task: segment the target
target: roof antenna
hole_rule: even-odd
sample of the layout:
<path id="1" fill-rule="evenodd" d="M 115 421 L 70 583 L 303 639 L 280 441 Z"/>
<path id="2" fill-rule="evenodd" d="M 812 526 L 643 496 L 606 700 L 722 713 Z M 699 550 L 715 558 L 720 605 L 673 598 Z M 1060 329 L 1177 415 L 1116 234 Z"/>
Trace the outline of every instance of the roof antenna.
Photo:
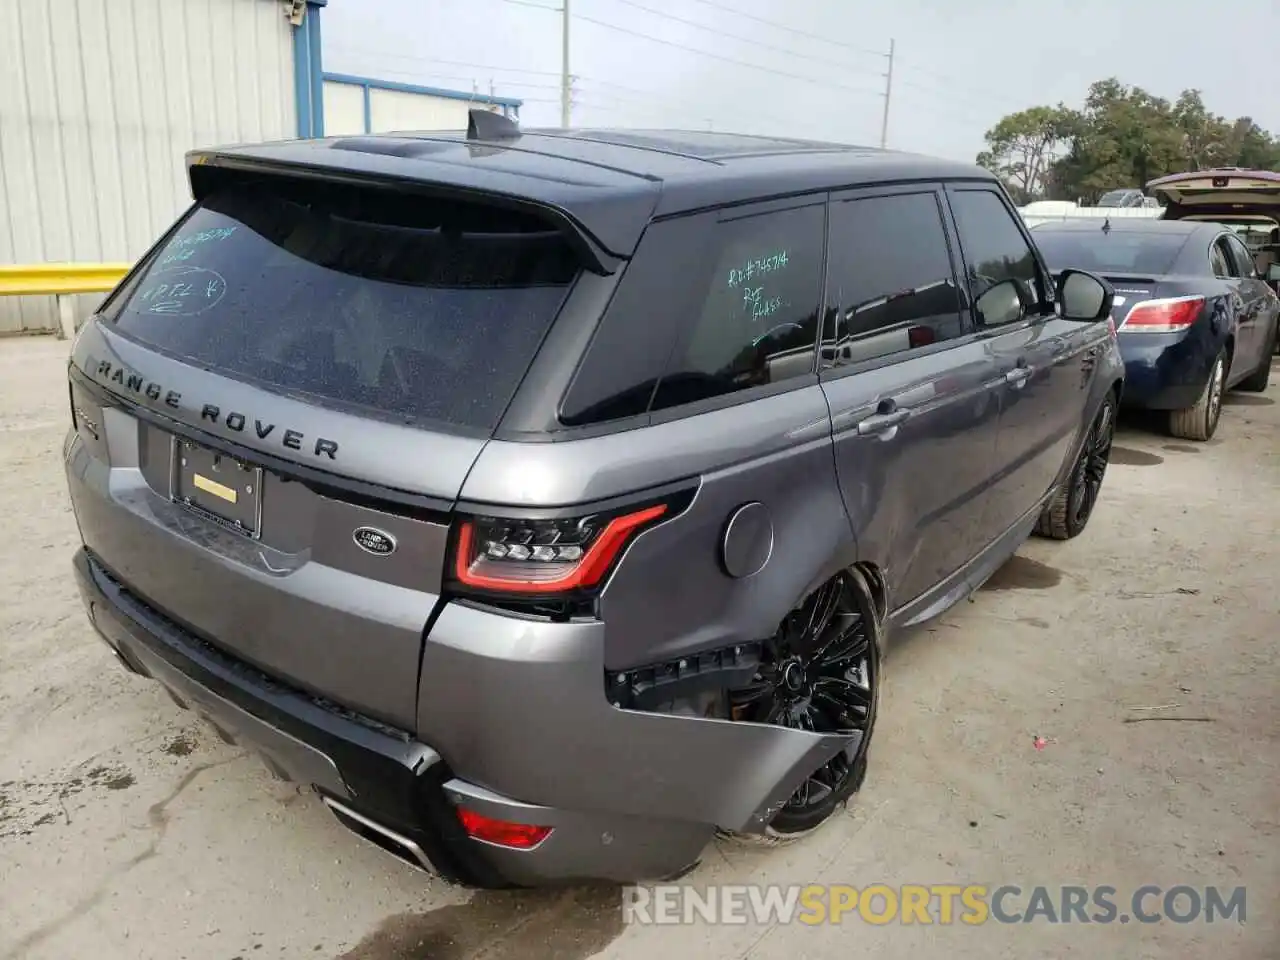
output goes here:
<path id="1" fill-rule="evenodd" d="M 485 109 L 471 108 L 469 112 L 467 139 L 484 141 L 514 139 L 519 138 L 521 133 L 516 123 L 506 116 Z"/>
<path id="2" fill-rule="evenodd" d="M 1104 234 L 1109 234 L 1111 230 L 1111 226 L 1109 217 L 1107 217 L 1104 222 L 1102 227 L 1102 231 Z"/>

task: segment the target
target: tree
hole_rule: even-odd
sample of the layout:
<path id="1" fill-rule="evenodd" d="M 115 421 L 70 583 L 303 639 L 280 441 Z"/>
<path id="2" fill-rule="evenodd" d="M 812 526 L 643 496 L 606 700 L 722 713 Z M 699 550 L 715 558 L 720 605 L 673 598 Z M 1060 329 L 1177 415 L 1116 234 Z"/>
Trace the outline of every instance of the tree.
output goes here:
<path id="1" fill-rule="evenodd" d="M 1002 177 L 1019 202 L 1025 202 L 1045 194 L 1045 178 L 1057 154 L 1075 129 L 1075 115 L 1060 104 L 1058 107 L 1034 107 L 1005 117 L 984 136 L 988 147 L 977 158 L 978 163 Z"/>
<path id="2" fill-rule="evenodd" d="M 986 134 L 987 147 L 976 160 L 1004 178 L 1020 203 L 1039 196 L 1094 201 L 1103 193 L 1118 188 L 1142 188 L 1151 179 L 1172 173 L 1224 166 L 1280 170 L 1280 141 L 1245 116 L 1232 122 L 1208 110 L 1198 89 L 1184 90 L 1173 103 L 1111 77 L 1091 85 L 1082 110 L 1076 112 L 1063 106 L 1031 108 L 1005 117 Z"/>

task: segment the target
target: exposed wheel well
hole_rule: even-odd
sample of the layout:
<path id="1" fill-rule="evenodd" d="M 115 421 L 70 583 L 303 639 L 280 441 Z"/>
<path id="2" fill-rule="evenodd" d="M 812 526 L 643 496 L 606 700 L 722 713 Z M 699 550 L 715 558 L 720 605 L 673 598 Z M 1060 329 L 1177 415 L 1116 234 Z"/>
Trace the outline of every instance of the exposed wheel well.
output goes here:
<path id="1" fill-rule="evenodd" d="M 870 594 L 878 619 L 883 621 L 887 615 L 888 609 L 887 583 L 882 572 L 878 566 L 869 562 L 859 562 L 853 565 L 854 571 L 860 574 L 866 585 Z"/>

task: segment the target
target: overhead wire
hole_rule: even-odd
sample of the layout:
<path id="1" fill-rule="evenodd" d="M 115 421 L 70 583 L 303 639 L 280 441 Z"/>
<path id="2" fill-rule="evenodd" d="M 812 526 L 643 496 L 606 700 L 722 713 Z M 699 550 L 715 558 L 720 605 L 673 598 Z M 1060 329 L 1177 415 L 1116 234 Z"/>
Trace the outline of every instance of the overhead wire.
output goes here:
<path id="1" fill-rule="evenodd" d="M 830 80 L 806 76 L 718 54 L 633 30 L 622 26 L 579 14 L 570 14 L 575 19 L 590 23 L 637 38 L 684 50 L 713 59 L 771 74 L 798 80 L 818 86 L 843 90 L 864 95 L 882 96 L 883 92 L 845 84 L 835 83 Z"/>
<path id="2" fill-rule="evenodd" d="M 651 15 L 697 28 L 724 37 L 816 63 L 834 66 L 841 69 L 866 72 L 866 68 L 855 67 L 844 62 L 813 56 L 804 52 L 727 32 L 720 28 L 701 23 L 690 19 L 661 11 L 632 0 L 613 0 L 613 1 L 645 12 Z M 872 71 L 878 76 L 883 77 L 883 72 Z"/>

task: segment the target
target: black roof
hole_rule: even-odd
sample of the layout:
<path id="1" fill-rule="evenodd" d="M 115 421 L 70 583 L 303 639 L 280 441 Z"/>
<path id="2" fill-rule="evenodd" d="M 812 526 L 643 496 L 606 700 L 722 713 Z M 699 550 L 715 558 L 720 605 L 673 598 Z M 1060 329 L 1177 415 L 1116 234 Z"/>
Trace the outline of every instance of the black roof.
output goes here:
<path id="1" fill-rule="evenodd" d="M 1222 224 L 1208 221 L 1118 217 L 1111 218 L 1091 217 L 1039 222 L 1031 227 L 1034 232 L 1099 232 L 1108 221 L 1113 232 L 1189 235 L 1201 230 L 1220 232 L 1225 229 Z"/>
<path id="2" fill-rule="evenodd" d="M 653 218 L 730 203 L 879 182 L 946 179 L 995 179 L 991 173 L 974 165 L 844 144 L 721 133 L 671 130 L 525 129 L 509 138 L 468 139 L 463 132 L 414 132 L 278 142 L 194 151 L 188 155 L 194 195 L 201 196 L 197 166 L 284 166 L 443 185 L 453 189 L 490 192 L 558 211 L 615 258 L 630 256 L 646 224 Z"/>

